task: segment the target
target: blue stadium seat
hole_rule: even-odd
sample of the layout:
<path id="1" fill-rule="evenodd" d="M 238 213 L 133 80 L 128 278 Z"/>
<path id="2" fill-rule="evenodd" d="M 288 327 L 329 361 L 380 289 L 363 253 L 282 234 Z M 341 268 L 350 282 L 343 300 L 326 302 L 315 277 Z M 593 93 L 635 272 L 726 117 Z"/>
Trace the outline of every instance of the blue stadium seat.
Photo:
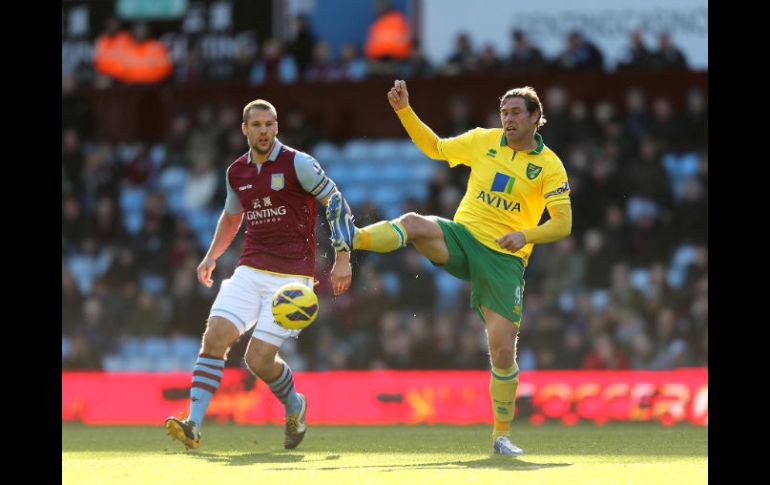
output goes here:
<path id="1" fill-rule="evenodd" d="M 125 338 L 120 341 L 119 347 L 119 352 L 121 356 L 125 358 L 129 358 L 137 356 L 142 354 L 143 348 L 143 343 L 141 339 L 135 338 Z"/>
<path id="2" fill-rule="evenodd" d="M 350 141 L 342 148 L 341 153 L 343 157 L 349 161 L 359 159 L 364 159 L 370 157 L 371 146 L 369 141 L 362 139 L 356 139 Z"/>
<path id="3" fill-rule="evenodd" d="M 165 169 L 161 174 L 158 180 L 158 186 L 166 196 L 169 209 L 175 214 L 180 215 L 184 208 L 184 187 L 189 177 L 189 173 L 185 168 L 176 166 Z"/>
<path id="4" fill-rule="evenodd" d="M 350 205 L 358 206 L 364 202 L 370 200 L 368 193 L 368 188 L 360 184 L 350 184 L 345 187 L 343 191 L 344 196 L 347 200 Z"/>
<path id="5" fill-rule="evenodd" d="M 373 141 L 371 144 L 370 154 L 371 158 L 384 162 L 392 161 L 403 158 L 402 153 L 403 151 L 400 139 L 380 139 L 382 140 Z"/>
<path id="6" fill-rule="evenodd" d="M 311 155 L 318 160 L 323 167 L 329 167 L 338 164 L 341 157 L 341 151 L 332 143 L 325 141 L 323 141 L 316 144 L 312 150 Z"/>
<path id="7" fill-rule="evenodd" d="M 192 337 L 177 337 L 170 340 L 169 345 L 170 354 L 179 357 L 188 358 L 192 356 L 193 360 L 197 357 L 201 344 L 200 340 Z"/>
<path id="8" fill-rule="evenodd" d="M 121 191 L 119 199 L 119 204 L 121 209 L 125 227 L 132 234 L 138 233 L 141 228 L 143 221 L 143 212 L 144 202 L 146 195 L 146 190 L 142 188 L 130 187 L 124 187 Z"/>
<path id="9" fill-rule="evenodd" d="M 594 290 L 591 294 L 591 305 L 593 310 L 597 312 L 604 311 L 607 306 L 611 300 L 611 296 L 609 290 L 600 289 Z"/>
<path id="10" fill-rule="evenodd" d="M 631 270 L 629 275 L 630 285 L 638 290 L 643 292 L 649 287 L 650 279 L 650 272 L 645 268 L 636 268 Z"/>
<path id="11" fill-rule="evenodd" d="M 143 356 L 155 358 L 167 355 L 171 352 L 169 346 L 167 339 L 160 337 L 149 337 L 144 341 L 143 348 Z"/>
<path id="12" fill-rule="evenodd" d="M 71 343 L 70 339 L 64 336 L 62 336 L 62 359 L 63 359 L 69 354 L 70 346 L 71 348 Z"/>
<path id="13" fill-rule="evenodd" d="M 127 366 L 126 360 L 121 355 L 115 354 L 107 355 L 102 358 L 102 366 L 104 371 L 109 372 L 118 372 L 125 371 Z"/>

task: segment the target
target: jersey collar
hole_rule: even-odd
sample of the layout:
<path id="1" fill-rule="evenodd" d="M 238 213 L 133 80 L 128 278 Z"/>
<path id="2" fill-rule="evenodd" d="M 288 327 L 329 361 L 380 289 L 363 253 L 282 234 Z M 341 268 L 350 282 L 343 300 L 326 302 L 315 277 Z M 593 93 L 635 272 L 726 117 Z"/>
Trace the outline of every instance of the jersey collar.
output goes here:
<path id="1" fill-rule="evenodd" d="M 275 161 L 283 145 L 276 137 L 274 146 L 271 152 L 266 161 L 272 162 Z M 247 153 L 247 163 L 252 164 L 254 163 L 252 159 L 252 153 L 250 149 Z"/>
<path id="2" fill-rule="evenodd" d="M 531 155 L 535 155 L 539 154 L 543 151 L 544 145 L 543 139 L 541 135 L 537 131 L 534 135 L 537 142 L 537 147 L 533 150 L 527 153 Z M 504 131 L 500 141 L 500 146 L 507 146 L 507 141 Z"/>

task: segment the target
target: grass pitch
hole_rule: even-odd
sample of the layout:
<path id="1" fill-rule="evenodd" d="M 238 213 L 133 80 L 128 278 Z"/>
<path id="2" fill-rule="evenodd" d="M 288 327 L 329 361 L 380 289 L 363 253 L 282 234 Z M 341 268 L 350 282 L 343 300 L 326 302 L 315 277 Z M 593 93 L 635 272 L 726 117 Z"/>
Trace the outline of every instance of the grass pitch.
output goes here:
<path id="1" fill-rule="evenodd" d="M 62 425 L 62 484 L 242 484 L 246 483 L 306 485 L 317 484 L 456 484 L 533 483 L 575 484 L 706 484 L 708 480 L 708 428 L 683 425 L 668 427 L 642 423 L 564 426 L 558 424 L 539 426 L 518 422 L 512 426 L 514 442 L 527 452 L 520 459 L 491 455 L 490 426 L 310 426 L 304 441 L 295 451 L 283 450 L 283 426 L 252 426 L 204 424 L 201 445 L 198 450 L 185 451 L 182 444 L 169 438 L 163 426 L 109 427 L 66 424 Z"/>

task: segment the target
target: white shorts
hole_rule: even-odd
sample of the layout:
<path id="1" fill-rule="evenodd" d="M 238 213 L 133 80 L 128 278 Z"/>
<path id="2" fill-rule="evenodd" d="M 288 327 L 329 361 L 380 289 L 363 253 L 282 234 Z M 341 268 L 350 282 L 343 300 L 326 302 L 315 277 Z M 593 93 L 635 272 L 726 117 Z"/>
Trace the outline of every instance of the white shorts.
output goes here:
<path id="1" fill-rule="evenodd" d="M 287 276 L 264 272 L 245 266 L 239 266 L 235 270 L 231 278 L 224 280 L 210 311 L 209 316 L 216 316 L 224 318 L 233 323 L 238 328 L 241 335 L 256 323 L 252 337 L 280 347 L 287 338 L 292 337 L 296 338 L 302 330 L 289 330 L 277 324 L 274 319 L 271 311 L 273 294 L 283 285 L 290 282 L 297 282 L 313 288 L 313 279 L 296 276 Z"/>

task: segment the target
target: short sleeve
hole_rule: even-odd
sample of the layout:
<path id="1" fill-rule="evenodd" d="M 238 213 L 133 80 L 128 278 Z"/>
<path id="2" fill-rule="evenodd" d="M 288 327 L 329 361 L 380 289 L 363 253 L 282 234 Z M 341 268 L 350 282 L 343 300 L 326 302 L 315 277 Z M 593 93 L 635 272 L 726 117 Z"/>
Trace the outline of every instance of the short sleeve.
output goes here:
<path id="1" fill-rule="evenodd" d="M 335 188 L 335 183 L 327 176 L 317 160 L 311 156 L 301 152 L 297 152 L 294 160 L 295 170 L 299 181 L 304 190 L 319 200 L 327 196 Z"/>

